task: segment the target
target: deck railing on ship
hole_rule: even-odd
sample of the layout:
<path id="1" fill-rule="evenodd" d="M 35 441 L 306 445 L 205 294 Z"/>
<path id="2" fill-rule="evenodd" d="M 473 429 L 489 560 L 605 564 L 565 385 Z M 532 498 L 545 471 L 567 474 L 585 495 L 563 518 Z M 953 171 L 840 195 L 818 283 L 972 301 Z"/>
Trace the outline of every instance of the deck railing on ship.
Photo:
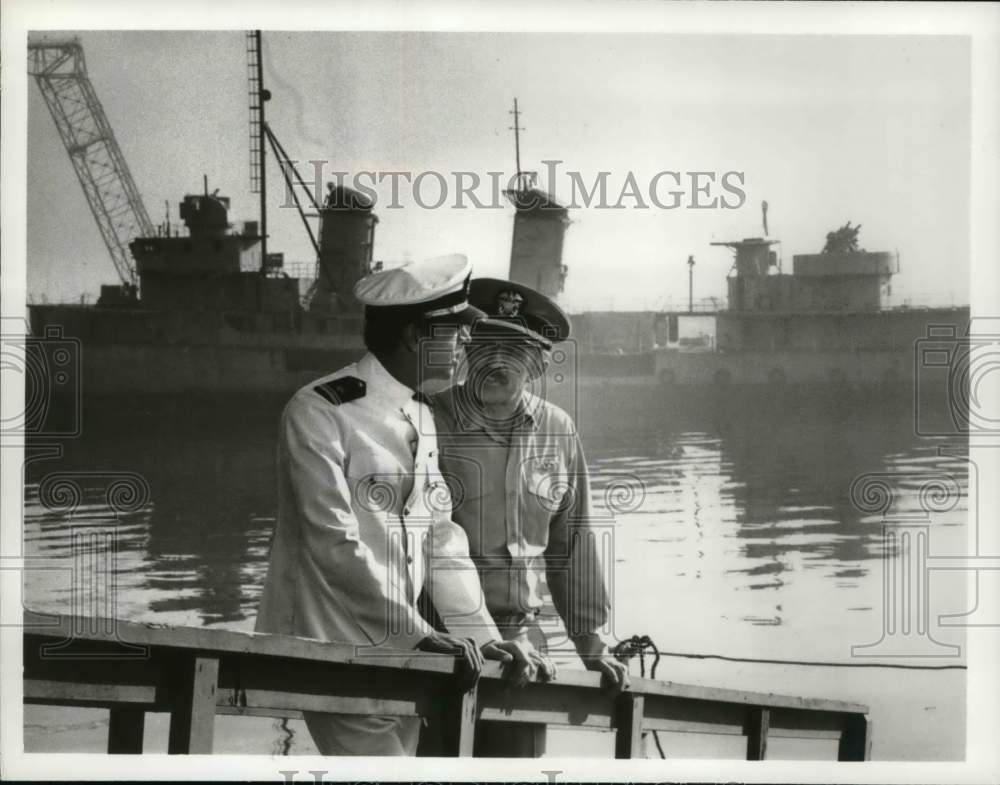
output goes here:
<path id="1" fill-rule="evenodd" d="M 614 731 L 616 758 L 643 757 L 645 733 L 657 730 L 745 736 L 747 760 L 765 759 L 769 739 L 782 736 L 836 741 L 839 761 L 866 760 L 870 756 L 871 732 L 867 706 L 836 701 L 695 686 L 633 677 L 631 690 L 616 696 L 601 688 L 596 673 L 561 669 L 554 683 L 532 683 L 521 689 L 508 689 L 498 663 L 489 663 L 475 688 L 465 693 L 458 688 L 454 658 L 410 652 L 362 654 L 352 647 L 290 637 L 194 628 L 153 626 L 102 618 L 25 616 L 24 647 L 24 703 L 109 708 L 108 753 L 142 753 L 146 712 L 169 712 L 168 753 L 212 753 L 216 714 L 299 718 L 304 711 L 426 717 L 441 745 L 427 753 L 445 756 L 473 756 L 477 724 L 484 720 Z"/>

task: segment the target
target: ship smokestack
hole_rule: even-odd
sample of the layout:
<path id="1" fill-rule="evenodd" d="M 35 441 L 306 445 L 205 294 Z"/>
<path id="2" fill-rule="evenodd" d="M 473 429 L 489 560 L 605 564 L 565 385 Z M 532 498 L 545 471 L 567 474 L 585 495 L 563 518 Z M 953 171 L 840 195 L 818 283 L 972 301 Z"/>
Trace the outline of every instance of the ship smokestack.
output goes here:
<path id="1" fill-rule="evenodd" d="M 514 187 L 504 193 L 516 208 L 508 279 L 530 287 L 555 300 L 563 291 L 568 268 L 562 263 L 564 235 L 569 222 L 567 209 L 555 201 L 553 197 L 534 186 L 536 173 L 521 171 L 520 131 L 525 130 L 520 124 L 521 114 L 515 97 L 513 112 L 514 125 L 509 129 L 514 131 L 515 143 L 515 172 Z"/>
<path id="2" fill-rule="evenodd" d="M 546 296 L 556 299 L 563 291 L 568 269 L 562 262 L 565 231 L 569 221 L 567 208 L 557 203 L 554 199 L 538 189 L 530 188 L 523 190 L 505 192 L 516 208 L 508 278 L 512 281 L 534 288 Z"/>
<path id="3" fill-rule="evenodd" d="M 361 305 L 353 298 L 353 289 L 358 280 L 369 273 L 373 257 L 374 233 L 378 218 L 373 212 L 374 204 L 368 197 L 352 189 L 330 183 L 325 203 L 320 211 L 319 250 L 319 277 L 308 308 L 314 312 L 349 314 L 361 313 Z"/>

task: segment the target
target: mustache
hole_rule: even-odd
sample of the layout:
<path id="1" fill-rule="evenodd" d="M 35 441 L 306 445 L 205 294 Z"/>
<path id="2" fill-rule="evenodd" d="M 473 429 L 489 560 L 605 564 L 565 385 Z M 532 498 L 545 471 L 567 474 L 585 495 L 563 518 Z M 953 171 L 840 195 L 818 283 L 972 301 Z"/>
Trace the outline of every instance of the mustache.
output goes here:
<path id="1" fill-rule="evenodd" d="M 474 368 L 468 380 L 477 386 L 481 386 L 491 382 L 495 382 L 504 385 L 508 384 L 512 377 L 511 370 L 502 364 L 497 363 L 481 364 Z"/>
<path id="2" fill-rule="evenodd" d="M 486 368 L 482 374 L 484 378 L 497 378 L 498 380 L 505 381 L 510 378 L 510 372 L 506 367 L 499 365 L 495 365 Z"/>

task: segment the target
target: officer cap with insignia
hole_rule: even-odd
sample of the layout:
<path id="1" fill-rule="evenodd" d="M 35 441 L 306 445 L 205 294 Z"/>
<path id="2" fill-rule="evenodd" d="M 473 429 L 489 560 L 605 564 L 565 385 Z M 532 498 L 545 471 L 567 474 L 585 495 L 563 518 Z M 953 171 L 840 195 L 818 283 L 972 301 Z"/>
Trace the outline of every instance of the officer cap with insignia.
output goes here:
<path id="1" fill-rule="evenodd" d="M 354 295 L 365 307 L 367 315 L 375 317 L 383 314 L 419 318 L 435 322 L 467 325 L 484 316 L 483 312 L 469 304 L 468 297 L 470 288 L 471 264 L 463 254 L 452 254 L 428 259 L 373 273 L 361 279 L 354 287 Z"/>
<path id="2" fill-rule="evenodd" d="M 473 337 L 516 333 L 547 349 L 551 348 L 552 344 L 566 340 L 570 333 L 570 323 L 566 314 L 552 299 L 529 287 L 506 280 L 489 278 L 479 278 L 471 281 L 469 303 L 486 313 L 486 317 L 475 323 L 472 331 Z"/>

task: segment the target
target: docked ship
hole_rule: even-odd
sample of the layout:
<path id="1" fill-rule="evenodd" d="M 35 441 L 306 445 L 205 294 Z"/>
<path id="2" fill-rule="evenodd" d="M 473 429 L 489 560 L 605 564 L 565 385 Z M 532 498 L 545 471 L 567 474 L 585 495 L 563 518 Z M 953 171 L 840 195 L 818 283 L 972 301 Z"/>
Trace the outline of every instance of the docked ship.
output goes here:
<path id="1" fill-rule="evenodd" d="M 85 394 L 283 393 L 357 359 L 362 353 L 360 304 L 336 293 L 352 291 L 353 283 L 374 267 L 371 256 L 376 218 L 364 197 L 344 187 L 320 209 L 319 274 L 310 289 L 308 303 L 303 304 L 303 281 L 284 272 L 281 254 L 269 254 L 261 265 L 261 235 L 256 220 L 233 226 L 228 219 L 229 199 L 207 191 L 203 193 L 186 195 L 179 206 L 184 228 L 161 226 L 154 235 L 137 237 L 130 245 L 139 280 L 135 296 L 123 285 L 103 286 L 97 305 L 29 305 L 32 334 L 42 336 L 60 330 L 61 336 L 81 342 L 81 387 Z M 340 210 L 338 196 L 347 207 Z"/>
<path id="2" fill-rule="evenodd" d="M 722 391 L 735 388 L 793 392 L 820 388 L 842 393 L 910 393 L 921 375 L 919 351 L 922 342 L 960 342 L 970 323 L 970 307 L 891 307 L 893 278 L 901 269 L 897 253 L 871 252 L 857 248 L 858 228 L 848 224 L 829 235 L 821 253 L 794 254 L 791 274 L 783 272 L 773 247 L 780 240 L 766 236 L 711 243 L 731 250 L 734 258 L 727 280 L 727 301 L 712 310 L 696 310 L 692 301 L 687 311 L 592 312 L 571 314 L 573 337 L 565 365 L 556 372 L 583 388 L 626 384 L 655 390 L 655 398 L 707 388 Z M 542 191 L 509 195 L 516 209 L 509 278 L 559 299 L 569 270 L 562 262 L 563 235 L 569 223 L 568 210 Z M 561 385 L 550 380 L 550 390 L 558 391 Z M 763 221 L 766 235 L 766 202 Z"/>
<path id="3" fill-rule="evenodd" d="M 268 143 L 281 163 L 291 163 L 264 120 L 264 103 L 269 95 L 262 85 L 259 35 L 249 34 L 252 181 L 261 196 L 260 221 L 230 222 L 230 200 L 207 188 L 184 197 L 179 211 L 183 226 L 152 225 L 138 201 L 132 200 L 139 230 L 127 243 L 128 260 L 117 259 L 122 284 L 103 287 L 96 305 L 29 305 L 32 335 L 80 342 L 79 388 L 85 395 L 286 394 L 317 377 L 357 359 L 362 352 L 360 307 L 350 294 L 357 280 L 381 266 L 374 254 L 378 218 L 371 199 L 345 186 L 331 187 L 322 205 L 313 201 L 310 216 L 318 218 L 318 231 L 313 235 L 303 205 L 297 203 L 316 252 L 315 273 L 309 282 L 286 273 L 282 254 L 267 252 L 265 150 Z M 893 309 L 885 306 L 899 262 L 892 254 L 855 251 L 795 256 L 791 275 L 778 271 L 770 237 L 718 243 L 733 250 L 736 259 L 728 281 L 728 303 L 714 312 L 616 312 L 571 314 L 574 338 L 556 352 L 545 382 L 547 395 L 556 402 L 574 401 L 579 390 L 627 384 L 650 391 L 641 399 L 662 397 L 671 391 L 707 387 L 830 385 L 861 388 L 903 385 L 914 378 L 914 344 L 934 325 L 966 325 L 969 308 Z M 521 175 L 519 159 L 516 187 L 506 193 L 515 211 L 509 277 L 559 299 L 569 271 L 562 258 L 569 210 Z M 78 44 L 36 46 L 35 76 L 43 90 L 65 90 L 71 79 L 54 71 L 69 55 L 83 57 Z M 119 151 L 109 157 L 128 193 L 137 192 Z M 106 120 L 93 124 L 106 135 L 97 140 L 113 152 L 118 148 Z M 50 111 L 57 116 L 60 95 L 46 96 Z M 84 164 L 73 159 L 86 191 Z M 290 189 L 293 168 L 282 165 Z M 81 144 L 66 142 L 72 157 Z M 101 205 L 90 204 L 100 224 Z"/>
<path id="4" fill-rule="evenodd" d="M 727 282 L 727 301 L 719 309 L 669 312 L 596 313 L 576 314 L 573 318 L 581 376 L 590 380 L 626 378 L 639 385 L 655 385 L 665 390 L 702 387 L 727 388 L 732 386 L 782 388 L 793 386 L 832 387 L 842 391 L 898 393 L 912 388 L 920 375 L 918 349 L 927 340 L 960 342 L 970 323 L 970 306 L 890 307 L 893 276 L 900 271 L 898 254 L 853 249 L 794 255 L 792 273 L 781 272 L 772 246 L 779 241 L 768 237 L 753 237 L 711 244 L 732 249 L 734 260 Z"/>

